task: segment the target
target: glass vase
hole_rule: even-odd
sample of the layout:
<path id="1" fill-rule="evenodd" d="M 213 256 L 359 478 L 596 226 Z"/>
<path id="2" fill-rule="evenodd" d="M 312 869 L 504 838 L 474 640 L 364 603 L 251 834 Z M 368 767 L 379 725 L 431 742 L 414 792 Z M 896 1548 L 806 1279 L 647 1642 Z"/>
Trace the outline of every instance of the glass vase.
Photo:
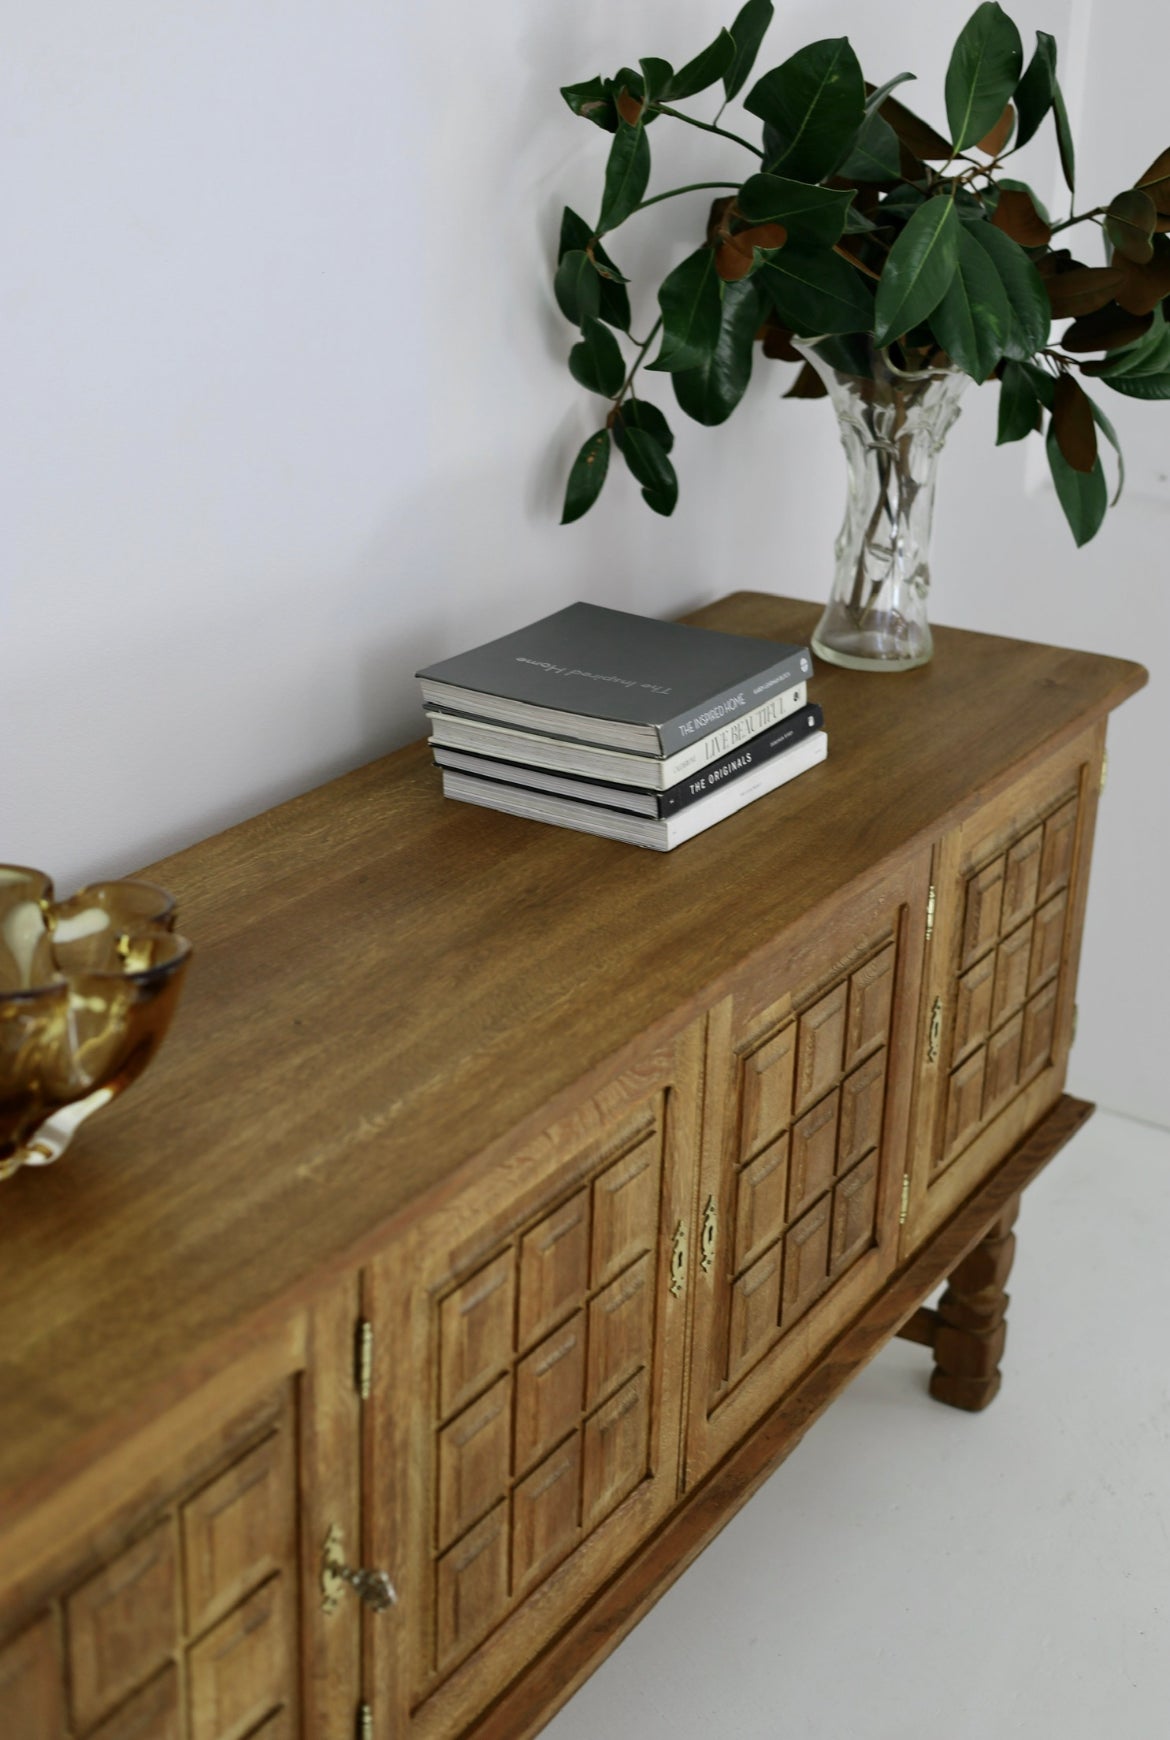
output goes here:
<path id="1" fill-rule="evenodd" d="M 933 652 L 927 612 L 930 539 L 938 460 L 947 434 L 959 414 L 958 401 L 970 377 L 953 367 L 934 367 L 907 373 L 893 364 L 885 352 L 868 349 L 869 378 L 834 366 L 811 345 L 797 346 L 825 383 L 836 412 L 847 464 L 847 490 L 844 520 L 835 544 L 835 572 L 831 596 L 812 639 L 813 653 L 833 663 L 858 670 L 895 672 L 928 663 Z"/>

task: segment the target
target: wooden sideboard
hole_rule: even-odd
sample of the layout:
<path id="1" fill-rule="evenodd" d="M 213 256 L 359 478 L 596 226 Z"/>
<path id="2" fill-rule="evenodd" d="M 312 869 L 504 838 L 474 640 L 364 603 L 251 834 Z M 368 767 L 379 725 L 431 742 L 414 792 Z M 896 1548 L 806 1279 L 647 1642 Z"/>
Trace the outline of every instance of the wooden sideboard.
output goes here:
<path id="1" fill-rule="evenodd" d="M 174 1031 L 143 1081 L 87 1127 L 59 1165 L 0 1186 L 0 1726 L 6 1740 L 507 1740 L 536 1730 L 797 1442 L 858 1368 L 897 1332 L 933 1349 L 935 1396 L 974 1409 L 995 1395 L 1018 1195 L 1092 1108 L 1063 1094 L 1107 714 L 1146 680 L 1136 664 L 941 628 L 932 665 L 889 680 L 818 667 L 831 747 L 827 763 L 674 853 L 662 856 L 444 801 L 424 744 L 410 747 L 154 866 L 197 950 Z M 735 632 L 807 641 L 816 610 L 766 595 L 737 594 L 692 619 Z M 358 1568 L 386 1573 L 398 1601 L 376 1612 L 381 1585 Z"/>

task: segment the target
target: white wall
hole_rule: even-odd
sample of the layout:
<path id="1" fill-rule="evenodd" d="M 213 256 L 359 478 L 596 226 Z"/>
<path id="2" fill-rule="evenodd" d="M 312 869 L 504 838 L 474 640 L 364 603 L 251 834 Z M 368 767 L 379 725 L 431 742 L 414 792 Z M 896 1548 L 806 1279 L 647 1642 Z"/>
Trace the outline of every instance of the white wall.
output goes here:
<path id="1" fill-rule="evenodd" d="M 652 613 L 675 613 L 741 585 L 816 597 L 825 589 L 842 488 L 840 460 L 826 407 L 778 403 L 780 374 L 765 378 L 725 432 L 679 426 L 680 509 L 669 523 L 645 511 L 629 478 L 615 474 L 595 512 L 568 530 L 556 526 L 566 465 L 597 417 L 563 367 L 570 335 L 552 300 L 548 271 L 562 203 L 595 211 L 607 139 L 565 111 L 556 87 L 652 51 L 681 63 L 731 17 L 711 1 L 501 0 L 439 8 L 349 0 L 213 0 L 194 8 L 132 0 L 47 0 L 5 10 L 2 174 L 0 624 L 5 730 L 0 756 L 0 856 L 47 867 L 63 889 L 88 876 L 125 871 L 403 742 L 419 731 L 413 668 L 580 596 Z M 1170 1124 L 1158 987 L 1170 974 L 1166 933 L 1154 917 L 1166 847 L 1166 605 L 1158 559 L 1167 501 L 1165 411 L 1109 398 L 1141 487 L 1078 556 L 1042 479 L 992 442 L 994 397 L 972 393 L 944 473 L 935 550 L 936 619 L 1144 657 L 1158 685 L 1117 717 L 1089 924 L 1073 1085 L 1114 1105 Z M 1091 19 L 1082 0 L 1011 7 L 1028 38 L 1037 23 L 1071 42 L 1091 100 L 1080 129 L 1085 194 L 1105 197 L 1162 149 L 1161 78 L 1168 28 L 1152 0 L 1124 0 Z M 849 31 L 875 80 L 912 65 L 921 76 L 906 98 L 941 120 L 941 72 L 969 1 L 800 4 L 780 9 L 766 66 L 816 36 Z M 704 193 L 633 220 L 613 243 L 619 262 L 659 273 L 693 246 L 708 200 Z M 654 188 L 722 175 L 740 151 L 658 123 Z M 1053 154 L 1038 153 L 1037 185 L 1056 188 Z"/>

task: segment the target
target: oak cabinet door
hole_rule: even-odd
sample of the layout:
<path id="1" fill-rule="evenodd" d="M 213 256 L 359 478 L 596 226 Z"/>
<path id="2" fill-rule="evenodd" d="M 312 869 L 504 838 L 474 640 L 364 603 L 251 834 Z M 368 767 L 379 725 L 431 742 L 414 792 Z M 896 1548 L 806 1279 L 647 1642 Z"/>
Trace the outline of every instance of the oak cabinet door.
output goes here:
<path id="1" fill-rule="evenodd" d="M 302 1730 L 297 1387 L 287 1380 L 201 1443 L 176 1446 L 175 1468 L 144 1468 L 154 1485 L 135 1514 L 133 1491 L 125 1495 L 130 1517 L 119 1544 L 94 1551 L 79 1543 L 77 1565 L 41 1603 L 34 1620 L 0 1643 L 0 1731 L 6 1740 L 240 1740 L 258 1733 Z"/>
<path id="2" fill-rule="evenodd" d="M 703 1028 L 697 1022 L 492 1166 L 485 1176 L 410 1228 L 367 1271 L 367 1310 L 374 1324 L 377 1370 L 366 1430 L 364 1490 L 371 1562 L 389 1569 L 400 1594 L 395 1612 L 369 1622 L 374 1730 L 380 1740 L 405 1734 L 448 1737 L 461 1731 L 636 1547 L 675 1501 L 679 1482 L 679 1428 L 686 1303 L 684 1258 L 697 1153 Z"/>
<path id="3" fill-rule="evenodd" d="M 1075 985 L 1104 742 L 1104 725 L 1093 728 L 979 809 L 941 841 L 935 863 L 936 912 L 923 989 L 924 1045 L 915 1118 L 914 1158 L 903 1249 L 909 1252 L 940 1225 L 1057 1099 L 1064 1085 L 1072 1033 Z"/>
<path id="4" fill-rule="evenodd" d="M 686 1480 L 699 1478 L 770 1408 L 810 1360 L 878 1288 L 895 1261 L 906 1149 L 913 1048 L 929 877 L 929 852 L 920 852 L 906 864 L 878 875 L 755 962 L 709 1019 L 691 1379 L 686 1442 Z"/>

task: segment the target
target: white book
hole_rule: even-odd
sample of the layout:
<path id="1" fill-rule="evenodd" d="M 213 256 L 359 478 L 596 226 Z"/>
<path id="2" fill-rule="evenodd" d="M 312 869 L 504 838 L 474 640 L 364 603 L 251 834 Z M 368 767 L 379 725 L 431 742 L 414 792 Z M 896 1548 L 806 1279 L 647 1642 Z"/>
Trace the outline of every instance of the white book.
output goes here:
<path id="1" fill-rule="evenodd" d="M 667 757 L 605 748 L 569 738 L 523 730 L 475 716 L 429 706 L 430 743 L 572 775 L 653 790 L 666 790 L 735 750 L 754 737 L 807 703 L 807 684 L 802 681 L 774 695 L 747 714 L 733 720 Z"/>
<path id="2" fill-rule="evenodd" d="M 443 772 L 443 795 L 518 816 L 667 852 L 723 820 L 823 761 L 827 754 L 827 734 L 822 729 L 763 765 L 758 771 L 733 782 L 671 816 L 659 820 L 635 816 L 597 804 L 550 795 L 451 770 Z"/>

